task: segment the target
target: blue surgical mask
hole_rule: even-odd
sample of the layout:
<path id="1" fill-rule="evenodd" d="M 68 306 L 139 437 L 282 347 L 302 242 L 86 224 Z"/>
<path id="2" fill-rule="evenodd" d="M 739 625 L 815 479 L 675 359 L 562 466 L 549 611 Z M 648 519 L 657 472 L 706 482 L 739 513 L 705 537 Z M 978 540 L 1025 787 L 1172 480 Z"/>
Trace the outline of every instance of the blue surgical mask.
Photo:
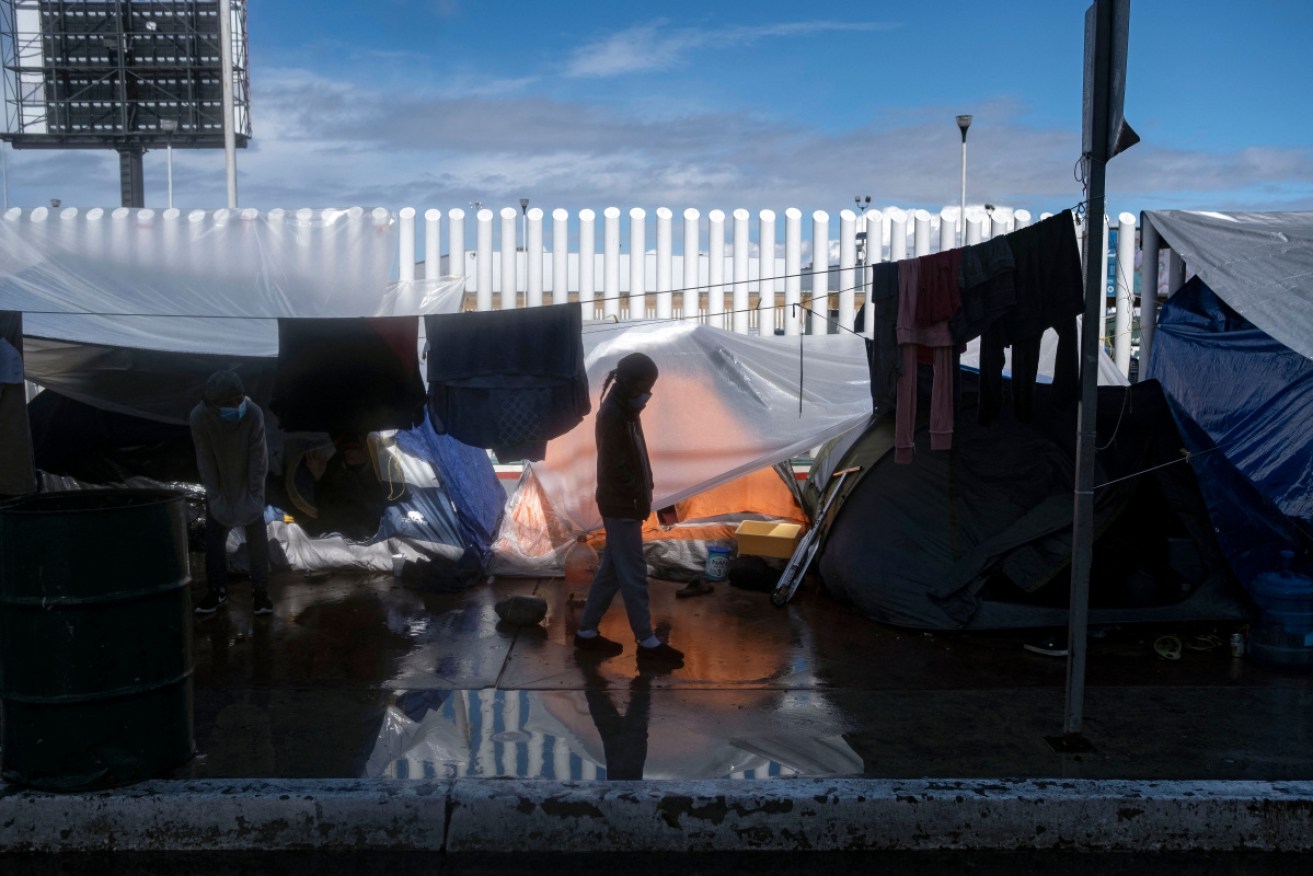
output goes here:
<path id="1" fill-rule="evenodd" d="M 243 417 L 247 409 L 247 403 L 244 398 L 237 407 L 219 407 L 219 417 L 225 422 L 237 422 Z"/>
<path id="2" fill-rule="evenodd" d="M 642 410 L 652 397 L 652 393 L 648 392 L 631 398 L 629 401 L 630 406 L 636 410 Z"/>

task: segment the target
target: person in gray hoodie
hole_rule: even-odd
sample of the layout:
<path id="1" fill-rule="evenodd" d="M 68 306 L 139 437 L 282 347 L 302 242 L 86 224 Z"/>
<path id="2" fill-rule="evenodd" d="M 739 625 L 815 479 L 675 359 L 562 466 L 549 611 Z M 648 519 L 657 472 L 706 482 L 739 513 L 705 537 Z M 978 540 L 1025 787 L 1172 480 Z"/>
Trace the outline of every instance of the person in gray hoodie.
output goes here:
<path id="1" fill-rule="evenodd" d="M 208 377 L 200 402 L 190 413 L 189 421 L 202 483 L 206 492 L 206 573 L 209 591 L 204 599 L 194 607 L 197 614 L 212 614 L 226 601 L 228 577 L 226 544 L 229 531 L 238 525 L 244 529 L 253 595 L 253 613 L 267 616 L 274 610 L 268 592 L 269 551 L 264 513 L 268 459 L 264 419 L 261 409 L 245 395 L 241 378 L 233 371 L 219 370 Z"/>

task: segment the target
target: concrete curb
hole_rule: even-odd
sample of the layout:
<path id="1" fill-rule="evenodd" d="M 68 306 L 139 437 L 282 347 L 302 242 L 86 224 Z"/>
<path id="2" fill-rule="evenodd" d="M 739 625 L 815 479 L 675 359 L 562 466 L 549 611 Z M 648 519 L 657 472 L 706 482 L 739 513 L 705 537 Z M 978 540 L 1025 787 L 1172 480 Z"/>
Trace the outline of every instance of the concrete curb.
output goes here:
<path id="1" fill-rule="evenodd" d="M 115 791 L 57 795 L 10 789 L 0 791 L 0 853 L 119 851 L 427 850 L 460 853 L 691 851 L 993 850 L 1052 849 L 1071 851 L 1313 851 L 1313 782 L 1151 782 L 1071 780 L 806 780 L 759 782 L 623 782 L 567 783 L 533 780 L 376 781 L 362 780 L 148 782 Z"/>

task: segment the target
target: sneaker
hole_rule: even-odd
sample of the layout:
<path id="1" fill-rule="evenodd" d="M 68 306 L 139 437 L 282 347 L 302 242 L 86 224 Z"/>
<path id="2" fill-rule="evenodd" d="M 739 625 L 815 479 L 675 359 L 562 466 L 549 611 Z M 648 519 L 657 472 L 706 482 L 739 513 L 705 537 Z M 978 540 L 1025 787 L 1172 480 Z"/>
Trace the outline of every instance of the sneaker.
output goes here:
<path id="1" fill-rule="evenodd" d="M 253 614 L 258 616 L 271 614 L 273 611 L 273 604 L 267 591 L 255 591 L 253 595 Z"/>
<path id="2" fill-rule="evenodd" d="M 1046 656 L 1063 657 L 1069 654 L 1065 638 L 1060 638 L 1056 636 L 1049 636 L 1039 639 L 1025 642 L 1022 647 L 1028 651 Z"/>
<path id="3" fill-rule="evenodd" d="M 618 655 L 623 652 L 623 645 L 600 635 L 585 637 L 575 634 L 573 638 L 574 647 L 582 651 L 586 651 L 601 655 L 612 656 Z"/>
<path id="4" fill-rule="evenodd" d="M 684 654 L 680 651 L 663 642 L 652 648 L 638 647 L 637 654 L 640 663 L 649 663 L 655 665 L 682 666 L 684 661 Z"/>
<path id="5" fill-rule="evenodd" d="M 226 592 L 210 590 L 207 594 L 194 608 L 195 613 L 201 615 L 207 615 L 216 612 L 218 608 L 224 604 L 226 600 Z"/>
<path id="6" fill-rule="evenodd" d="M 708 594 L 714 592 L 714 586 L 705 579 L 701 577 L 696 577 L 684 587 L 676 591 L 676 598 L 684 598 Z"/>

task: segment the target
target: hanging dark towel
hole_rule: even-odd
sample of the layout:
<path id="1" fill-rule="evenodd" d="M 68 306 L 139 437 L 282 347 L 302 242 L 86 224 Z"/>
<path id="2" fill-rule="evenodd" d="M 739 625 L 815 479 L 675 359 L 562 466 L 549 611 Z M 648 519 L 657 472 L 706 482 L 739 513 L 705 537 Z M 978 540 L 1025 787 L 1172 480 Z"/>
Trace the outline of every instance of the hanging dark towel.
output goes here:
<path id="1" fill-rule="evenodd" d="M 1015 265 L 1013 254 L 1006 235 L 963 248 L 959 277 L 961 308 L 948 320 L 954 343 L 963 344 L 982 335 L 994 321 L 1014 307 L 1016 302 L 1013 274 Z"/>
<path id="2" fill-rule="evenodd" d="M 898 317 L 898 262 L 887 262 L 873 265 L 872 308 L 874 319 L 873 348 L 868 355 L 871 362 L 871 391 L 877 417 L 882 419 L 894 413 L 898 381 L 901 371 L 901 356 L 896 333 Z"/>
<path id="3" fill-rule="evenodd" d="M 279 321 L 279 357 L 270 407 L 283 431 L 320 431 L 335 434 L 411 428 L 422 421 L 425 396 L 418 363 L 418 321 L 413 317 L 347 318 L 284 319 Z"/>
<path id="4" fill-rule="evenodd" d="M 565 304 L 521 309 L 427 316 L 426 330 L 430 348 L 428 366 L 430 415 L 434 429 L 472 446 L 493 449 L 499 460 L 542 460 L 547 441 L 573 429 L 591 409 L 582 342 L 582 315 L 578 304 Z"/>
<path id="5" fill-rule="evenodd" d="M 1045 329 L 1055 328 L 1059 339 L 1053 377 L 1053 400 L 1060 406 L 1074 401 L 1079 395 L 1078 336 L 1075 319 L 1084 309 L 1083 280 L 1073 214 L 1068 210 L 1006 236 L 1014 258 L 1013 277 L 1016 303 L 1013 309 L 992 323 L 982 335 L 979 421 L 987 426 L 997 414 L 1001 403 L 1001 379 L 1004 346 L 1012 346 L 1012 387 L 1014 412 L 1021 421 L 1030 420 L 1041 340 Z"/>

